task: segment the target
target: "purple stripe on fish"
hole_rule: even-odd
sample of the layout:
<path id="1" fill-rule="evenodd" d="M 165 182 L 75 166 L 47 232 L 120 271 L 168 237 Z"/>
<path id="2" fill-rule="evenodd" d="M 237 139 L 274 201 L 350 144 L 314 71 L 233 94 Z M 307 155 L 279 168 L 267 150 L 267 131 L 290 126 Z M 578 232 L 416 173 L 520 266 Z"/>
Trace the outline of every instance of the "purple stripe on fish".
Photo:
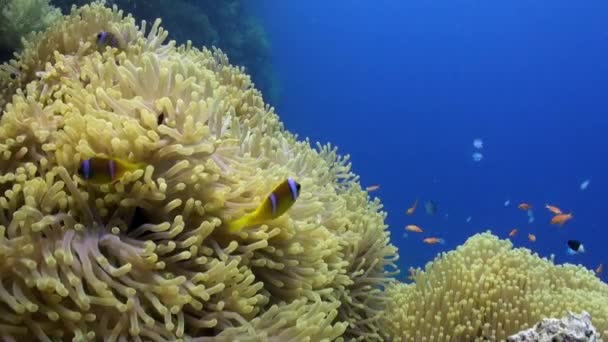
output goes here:
<path id="1" fill-rule="evenodd" d="M 108 162 L 108 170 L 110 175 L 110 179 L 113 180 L 114 180 L 115 174 L 115 166 L 116 168 L 115 161 L 112 159 L 111 158 Z"/>
<path id="2" fill-rule="evenodd" d="M 91 175 L 91 167 L 90 162 L 91 164 L 91 159 L 87 159 L 82 162 L 82 170 L 83 176 L 85 179 L 89 179 Z"/>
<path id="3" fill-rule="evenodd" d="M 104 31 L 102 32 L 100 32 L 97 36 L 97 43 L 99 44 L 103 44 L 106 38 L 108 33 Z"/>
<path id="4" fill-rule="evenodd" d="M 275 196 L 274 192 L 269 195 L 269 198 L 271 202 L 272 216 L 275 216 L 276 214 L 278 203 L 276 195 Z"/>
<path id="5" fill-rule="evenodd" d="M 299 196 L 297 182 L 296 184 L 295 180 L 290 177 L 288 178 L 288 182 L 292 196 L 292 197 L 294 201 L 297 200 L 298 196 Z"/>

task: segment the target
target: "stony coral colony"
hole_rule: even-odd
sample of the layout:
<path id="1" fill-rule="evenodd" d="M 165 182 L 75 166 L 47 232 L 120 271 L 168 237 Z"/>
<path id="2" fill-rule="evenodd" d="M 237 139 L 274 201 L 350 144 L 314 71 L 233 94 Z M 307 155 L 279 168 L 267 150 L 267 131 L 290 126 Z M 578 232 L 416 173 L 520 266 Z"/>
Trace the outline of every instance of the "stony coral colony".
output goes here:
<path id="1" fill-rule="evenodd" d="M 11 340 L 108 340 L 261 341 L 382 340 L 379 322 L 386 299 L 381 289 L 388 280 L 397 251 L 390 243 L 379 201 L 371 202 L 351 172 L 347 159 L 339 156 L 331 146 L 311 147 L 309 141 L 300 141 L 284 129 L 273 109 L 265 104 L 243 69 L 229 65 L 228 58 L 219 50 L 176 45 L 156 20 L 151 27 L 99 2 L 76 9 L 28 42 L 16 59 L 0 67 L 1 99 L 5 110 L 0 122 L 0 338 Z M 298 179 L 303 193 L 285 215 L 236 233 L 226 232 L 225 224 L 253 210 L 274 187 L 289 176 Z M 97 156 L 146 164 L 112 183 L 95 185 L 77 176 L 81 161 Z M 101 31 L 111 35 L 112 44 L 96 44 Z"/>

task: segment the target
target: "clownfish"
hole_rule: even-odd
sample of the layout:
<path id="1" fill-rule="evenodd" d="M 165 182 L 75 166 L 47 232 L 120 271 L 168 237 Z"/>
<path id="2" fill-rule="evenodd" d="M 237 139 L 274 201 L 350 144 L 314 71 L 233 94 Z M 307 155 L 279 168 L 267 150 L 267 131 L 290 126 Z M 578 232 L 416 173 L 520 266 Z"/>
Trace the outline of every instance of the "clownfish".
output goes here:
<path id="1" fill-rule="evenodd" d="M 104 47 L 108 46 L 113 47 L 119 47 L 118 45 L 118 41 L 115 35 L 110 32 L 106 31 L 102 31 L 97 34 L 96 38 L 96 42 L 100 47 Z"/>
<path id="2" fill-rule="evenodd" d="M 301 187 L 301 185 L 291 178 L 287 178 L 286 180 L 279 184 L 257 208 L 252 212 L 238 219 L 231 222 L 226 226 L 230 233 L 236 233 L 244 228 L 262 223 L 279 217 L 285 213 L 295 202 L 299 196 Z"/>
<path id="3" fill-rule="evenodd" d="M 145 167 L 145 164 L 141 163 L 132 163 L 122 159 L 116 158 L 94 157 L 82 161 L 78 170 L 78 174 L 86 181 L 89 183 L 99 185 L 113 183 L 117 181 L 124 176 L 126 172 L 132 172 Z"/>

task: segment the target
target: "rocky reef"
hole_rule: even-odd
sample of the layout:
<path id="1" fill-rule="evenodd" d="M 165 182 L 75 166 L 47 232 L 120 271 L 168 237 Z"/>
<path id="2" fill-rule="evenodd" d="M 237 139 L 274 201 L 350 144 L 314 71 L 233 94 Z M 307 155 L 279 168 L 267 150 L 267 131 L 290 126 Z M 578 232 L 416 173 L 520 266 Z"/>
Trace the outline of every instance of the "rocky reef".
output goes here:
<path id="1" fill-rule="evenodd" d="M 510 337 L 506 340 L 509 342 L 603 342 L 599 334 L 593 326 L 591 320 L 590 314 L 584 311 L 579 315 L 569 312 L 567 316 L 561 319 L 544 319 L 532 328 L 528 329 Z"/>

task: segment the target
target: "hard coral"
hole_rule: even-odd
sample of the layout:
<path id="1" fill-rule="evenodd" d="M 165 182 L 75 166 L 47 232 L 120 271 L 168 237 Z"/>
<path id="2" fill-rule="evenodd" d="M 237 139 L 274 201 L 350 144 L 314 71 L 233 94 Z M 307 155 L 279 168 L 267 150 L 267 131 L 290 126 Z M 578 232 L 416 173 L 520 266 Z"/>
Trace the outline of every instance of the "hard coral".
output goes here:
<path id="1" fill-rule="evenodd" d="M 2 70 L 15 69 L 21 74 L 10 87 L 3 87 L 6 110 L 0 121 L 0 339 L 41 340 L 208 340 L 231 341 L 237 338 L 249 340 L 305 341 L 382 339 L 379 321 L 386 299 L 381 289 L 397 255 L 384 224 L 385 216 L 378 201 L 371 202 L 350 171 L 350 165 L 329 146 L 314 148 L 285 131 L 273 109 L 267 106 L 242 70 L 228 64 L 226 56 L 219 51 L 165 43 L 168 34 L 155 22 L 149 31 L 118 11 L 97 3 L 77 9 L 28 44 L 20 57 Z M 282 217 L 231 236 L 223 224 L 255 208 L 274 186 L 290 175 L 302 184 L 302 194 L 294 206 Z M 81 160 L 97 155 L 121 158 L 149 165 L 110 185 L 92 186 L 75 176 Z M 109 31 L 118 39 L 118 47 L 97 47 L 94 39 L 100 31 Z"/>
<path id="2" fill-rule="evenodd" d="M 390 299 L 384 321 L 394 341 L 504 341 L 510 335 L 532 326 L 545 317 L 560 317 L 571 311 L 588 311 L 593 318 L 593 324 L 603 336 L 608 336 L 608 285 L 602 282 L 590 271 L 582 267 L 567 264 L 558 266 L 549 260 L 543 259 L 523 248 L 513 249 L 510 240 L 501 240 L 487 232 L 472 237 L 454 251 L 442 254 L 426 266 L 426 270 L 415 272 L 413 284 L 393 284 L 386 290 Z"/>

